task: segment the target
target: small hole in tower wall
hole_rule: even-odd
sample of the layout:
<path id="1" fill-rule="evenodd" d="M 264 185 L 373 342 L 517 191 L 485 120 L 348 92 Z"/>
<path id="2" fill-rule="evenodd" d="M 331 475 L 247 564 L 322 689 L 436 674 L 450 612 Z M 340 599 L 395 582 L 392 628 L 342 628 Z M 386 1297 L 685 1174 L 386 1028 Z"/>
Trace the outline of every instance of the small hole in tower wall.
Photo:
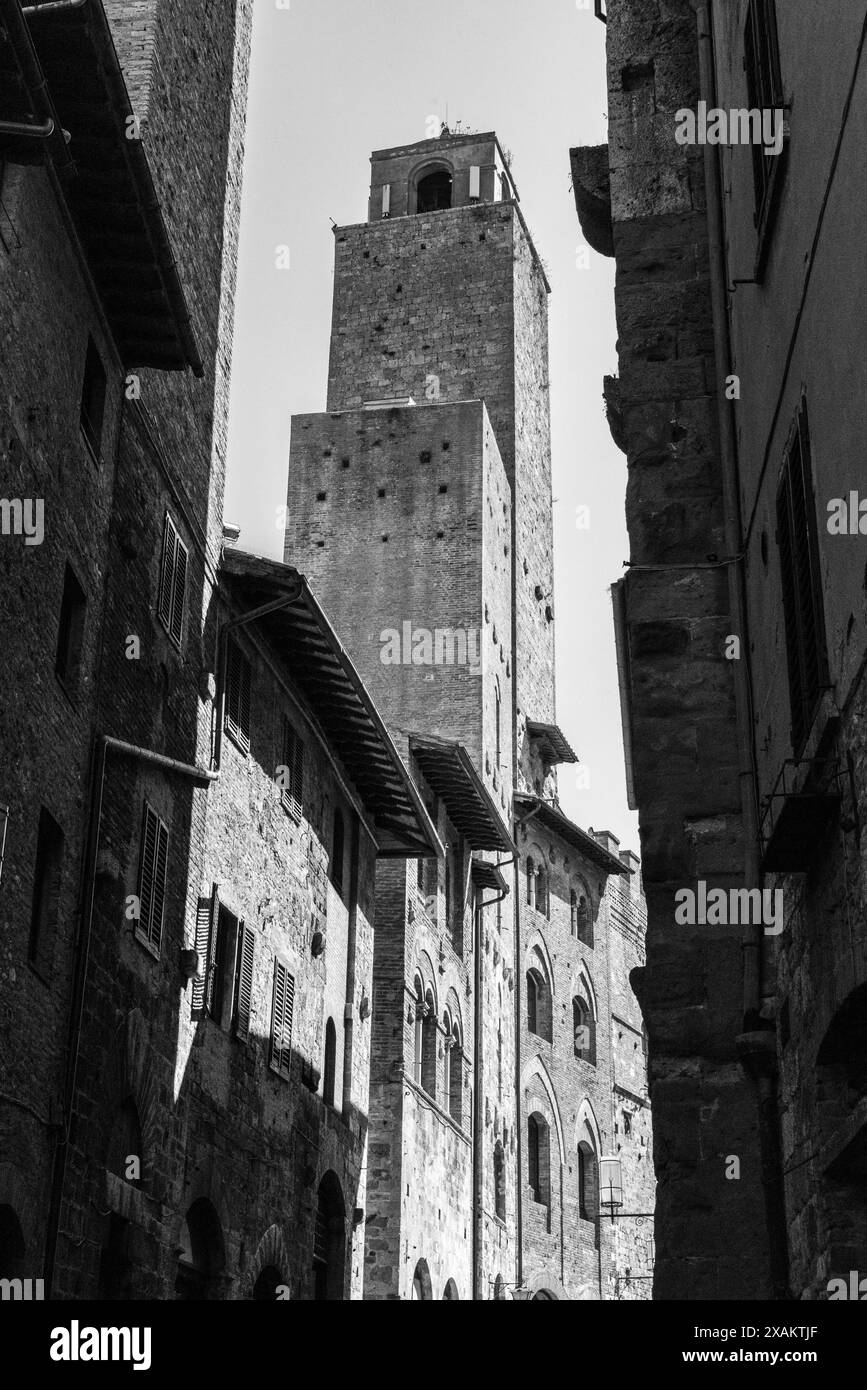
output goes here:
<path id="1" fill-rule="evenodd" d="M 763 565 L 767 566 L 768 562 L 768 539 L 767 532 L 763 530 L 761 536 L 760 545 L 761 557 Z"/>
<path id="2" fill-rule="evenodd" d="M 317 493 L 317 501 L 322 502 L 327 501 L 327 494 L 324 490 Z"/>
<path id="3" fill-rule="evenodd" d="M 450 441 L 443 441 L 442 446 L 442 452 L 448 452 L 450 448 Z"/>
<path id="4" fill-rule="evenodd" d="M 419 455 L 419 461 L 423 464 L 430 464 L 432 456 L 429 450 L 422 450 Z"/>
<path id="5" fill-rule="evenodd" d="M 343 458 L 341 461 L 341 465 L 343 469 L 348 469 L 350 466 L 350 462 L 349 458 Z"/>
<path id="6" fill-rule="evenodd" d="M 380 499 L 385 498 L 386 494 L 385 488 L 379 488 L 377 494 Z"/>
<path id="7" fill-rule="evenodd" d="M 448 490 L 448 486 L 445 484 L 441 484 L 439 487 L 439 494 L 442 495 L 447 494 Z"/>

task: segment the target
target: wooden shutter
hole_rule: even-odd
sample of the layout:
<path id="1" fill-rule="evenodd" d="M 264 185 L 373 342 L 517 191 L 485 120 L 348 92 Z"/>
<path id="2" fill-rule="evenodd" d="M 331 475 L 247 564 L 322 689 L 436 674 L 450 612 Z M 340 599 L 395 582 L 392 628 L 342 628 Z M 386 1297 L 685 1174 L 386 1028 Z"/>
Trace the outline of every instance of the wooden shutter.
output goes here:
<path id="1" fill-rule="evenodd" d="M 298 821 L 302 818 L 303 810 L 303 742 L 297 734 L 288 719 L 284 719 L 283 765 L 289 770 L 285 776 L 286 784 L 282 792 L 282 801 L 284 806 Z"/>
<path id="2" fill-rule="evenodd" d="M 252 671 L 250 663 L 235 642 L 230 642 L 227 655 L 226 692 L 226 727 L 240 747 L 246 752 L 250 749 L 250 718 Z"/>
<path id="3" fill-rule="evenodd" d="M 153 911 L 155 870 L 157 849 L 158 819 L 150 807 L 145 802 L 141 848 L 139 883 L 139 913 L 138 932 L 145 940 L 150 940 L 150 927 Z"/>
<path id="4" fill-rule="evenodd" d="M 214 934 L 219 911 L 219 894 L 218 885 L 214 883 L 210 897 L 199 897 L 197 909 L 195 948 L 199 956 L 199 973 L 194 979 L 193 985 L 192 1008 L 194 1013 L 202 1013 L 206 1011 L 212 996 L 213 950 Z"/>
<path id="5" fill-rule="evenodd" d="M 294 979 L 282 962 L 275 960 L 274 988 L 273 993 L 270 1067 L 282 1075 L 289 1077 L 290 1072 L 292 1023 L 294 1000 Z"/>
<path id="6" fill-rule="evenodd" d="M 385 184 L 382 189 L 382 214 L 385 219 L 390 216 L 391 188 L 391 184 Z"/>
<path id="7" fill-rule="evenodd" d="M 249 1038 L 255 949 L 255 933 L 242 922 L 239 926 L 239 941 L 236 970 L 237 974 L 235 1009 L 235 1034 L 238 1039 L 246 1042 Z"/>
<path id="8" fill-rule="evenodd" d="M 160 951 L 163 926 L 165 895 L 167 878 L 168 834 L 167 827 L 158 819 L 157 828 L 156 861 L 155 865 L 153 903 L 150 930 L 150 942 L 158 955 Z"/>
<path id="9" fill-rule="evenodd" d="M 167 513 L 165 520 L 163 549 L 158 610 L 160 620 L 166 628 L 170 629 L 172 611 L 173 581 L 177 532 Z"/>
<path id="10" fill-rule="evenodd" d="M 175 540 L 175 552 L 170 625 L 170 634 L 180 646 L 182 640 L 188 561 L 188 550 L 177 534 Z"/>
<path id="11" fill-rule="evenodd" d="M 480 166 L 471 166 L 469 172 L 469 197 L 472 199 L 480 199 Z"/>

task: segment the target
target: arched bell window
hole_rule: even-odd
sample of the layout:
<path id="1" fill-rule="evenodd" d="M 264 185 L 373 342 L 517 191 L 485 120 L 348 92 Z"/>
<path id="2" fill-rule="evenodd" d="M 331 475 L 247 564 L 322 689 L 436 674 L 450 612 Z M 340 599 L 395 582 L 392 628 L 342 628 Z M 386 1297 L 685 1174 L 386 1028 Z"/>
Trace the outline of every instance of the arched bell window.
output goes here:
<path id="1" fill-rule="evenodd" d="M 436 169 L 420 180 L 417 187 L 417 213 L 427 213 L 452 208 L 452 177 L 447 169 Z"/>

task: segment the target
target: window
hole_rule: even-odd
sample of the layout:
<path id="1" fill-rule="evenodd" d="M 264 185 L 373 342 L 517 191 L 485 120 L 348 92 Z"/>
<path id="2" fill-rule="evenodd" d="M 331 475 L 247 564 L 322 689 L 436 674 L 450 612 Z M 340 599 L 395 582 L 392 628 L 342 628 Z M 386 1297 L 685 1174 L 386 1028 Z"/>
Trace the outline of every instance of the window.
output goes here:
<path id="1" fill-rule="evenodd" d="M 80 407 L 80 424 L 82 435 L 95 461 L 100 462 L 106 397 L 106 375 L 102 360 L 93 340 L 89 337 L 86 357 Z"/>
<path id="2" fill-rule="evenodd" d="M 590 1143 L 585 1140 L 578 1144 L 579 1217 L 584 1221 L 592 1222 L 596 1230 L 596 1237 L 598 1241 L 598 1219 L 599 1209 L 598 1168 L 596 1156 Z"/>
<path id="3" fill-rule="evenodd" d="M 139 916 L 136 926 L 136 936 L 159 957 L 161 942 L 166 888 L 168 845 L 169 834 L 166 826 L 149 804 L 145 803 L 140 856 L 139 885 Z"/>
<path id="4" fill-rule="evenodd" d="M 596 1062 L 596 1030 L 595 1021 L 591 1009 L 583 998 L 577 996 L 572 1000 L 573 1014 L 573 1031 L 575 1056 L 595 1066 Z"/>
<path id="5" fill-rule="evenodd" d="M 329 1017 L 326 1022 L 325 1039 L 323 1081 L 323 1098 L 326 1105 L 333 1108 L 335 1103 L 336 1053 L 336 1029 L 333 1019 Z"/>
<path id="6" fill-rule="evenodd" d="M 106 1170 L 134 1186 L 142 1187 L 141 1173 L 144 1159 L 142 1134 L 138 1110 L 134 1098 L 129 1094 L 114 1115 L 106 1155 Z M 137 1169 L 139 1176 L 130 1176 L 131 1168 L 130 1161 L 133 1157 L 138 1160 Z"/>
<path id="7" fill-rule="evenodd" d="M 55 671 L 68 695 L 73 698 L 78 690 L 86 611 L 86 596 L 68 562 L 65 569 L 64 584 L 61 605 Z"/>
<path id="8" fill-rule="evenodd" d="M 286 1079 L 290 1077 L 291 1063 L 291 1045 L 295 982 L 287 967 L 280 960 L 275 960 L 270 1051 L 269 1065 L 273 1070 Z"/>
<path id="9" fill-rule="evenodd" d="M 425 1006 L 422 983 L 420 977 L 416 977 L 414 984 L 415 995 L 414 1018 L 413 1079 L 418 1086 L 422 1084 L 423 1027 Z"/>
<path id="10" fill-rule="evenodd" d="M 471 201 L 479 201 L 481 195 L 480 182 L 480 166 L 471 166 L 469 172 L 469 196 Z"/>
<path id="11" fill-rule="evenodd" d="M 334 812 L 331 861 L 330 866 L 330 875 L 332 883 L 337 893 L 342 897 L 343 891 L 344 849 L 344 819 L 340 809 L 336 808 Z"/>
<path id="12" fill-rule="evenodd" d="M 255 932 L 219 901 L 217 884 L 210 898 L 200 899 L 197 916 L 196 949 L 200 958 L 200 973 L 193 986 L 193 1011 L 210 1015 L 217 1024 L 244 1042 L 249 1036 L 255 945 Z"/>
<path id="13" fill-rule="evenodd" d="M 494 1149 L 494 1172 L 495 1212 L 497 1217 L 505 1222 L 506 1216 L 505 1158 L 503 1143 L 498 1141 Z M 538 1170 L 538 1157 L 535 1165 Z"/>
<path id="14" fill-rule="evenodd" d="M 572 889 L 570 893 L 571 919 L 572 935 L 588 946 L 593 946 L 593 922 L 587 894 L 583 891 Z"/>
<path id="15" fill-rule="evenodd" d="M 176 1298 L 181 1301 L 197 1301 L 213 1299 L 216 1295 L 220 1276 L 225 1266 L 225 1250 L 219 1218 L 215 1208 L 207 1198 L 201 1197 L 196 1200 L 188 1210 L 182 1234 L 182 1244 L 179 1252 L 175 1291 Z"/>
<path id="16" fill-rule="evenodd" d="M 235 642 L 230 640 L 227 655 L 225 728 L 235 743 L 246 754 L 250 748 L 250 720 L 252 673 L 251 663 Z"/>
<path id="17" fill-rule="evenodd" d="M 458 1124 L 462 1124 L 463 1086 L 463 1057 L 460 1027 L 458 1021 L 450 1021 L 447 1013 L 444 1022 L 446 1035 L 445 1052 L 446 1063 L 445 1070 L 445 1097 L 450 1116 Z"/>
<path id="18" fill-rule="evenodd" d="M 527 904 L 532 907 L 536 906 L 535 885 L 536 887 L 535 866 L 532 858 L 528 858 L 526 865 L 527 885 L 526 883 L 527 895 Z"/>
<path id="19" fill-rule="evenodd" d="M 765 111 L 781 109 L 783 105 L 782 86 L 778 41 L 775 0 L 750 0 L 745 32 L 745 63 L 750 108 Z M 780 156 L 766 153 L 763 142 L 753 140 L 752 149 L 757 228 L 761 239 L 769 223 L 772 212 Z"/>
<path id="20" fill-rule="evenodd" d="M 412 1301 L 417 1301 L 431 1300 L 433 1296 L 431 1280 L 427 1262 L 421 1258 L 417 1264 L 413 1277 L 411 1296 Z"/>
<path id="21" fill-rule="evenodd" d="M 447 169 L 438 169 L 429 174 L 419 182 L 417 190 L 417 213 L 423 213 L 448 209 L 452 204 L 452 178 Z"/>
<path id="22" fill-rule="evenodd" d="M 51 973 L 59 909 L 60 885 L 64 839 L 63 832 L 46 809 L 42 807 L 39 819 L 28 955 L 28 959 L 40 975 L 48 979 Z"/>
<path id="23" fill-rule="evenodd" d="M 445 898 L 446 928 L 455 951 L 461 955 L 463 948 L 463 863 L 460 842 L 447 845 L 445 865 Z"/>
<path id="24" fill-rule="evenodd" d="M 545 1119 L 540 1114 L 533 1114 L 528 1119 L 527 1135 L 528 1139 L 528 1180 L 533 1200 L 541 1205 L 550 1206 L 550 1159 L 549 1128 Z"/>
<path id="25" fill-rule="evenodd" d="M 436 1099 L 437 1063 L 437 1022 L 435 1005 L 432 992 L 428 990 L 425 996 L 422 1032 L 421 1085 L 430 1096 Z"/>
<path id="26" fill-rule="evenodd" d="M 284 808 L 299 822 L 303 811 L 303 773 L 304 753 L 303 742 L 287 718 L 283 719 L 283 755 L 282 764 L 278 772 L 281 789 L 281 798 Z"/>
<path id="27" fill-rule="evenodd" d="M 499 679 L 495 677 L 495 771 L 499 774 L 501 763 L 501 720 L 502 710 L 501 689 Z"/>
<path id="28" fill-rule="evenodd" d="M 630 1112 L 624 1109 L 623 1114 L 623 1127 L 624 1135 L 628 1137 L 631 1136 L 632 1130 L 632 1117 Z"/>
<path id="29" fill-rule="evenodd" d="M 550 987 L 541 967 L 541 957 L 534 951 L 534 958 L 539 963 L 528 969 L 526 976 L 527 1004 L 527 1027 L 529 1032 L 549 1042 L 552 1042 L 552 1001 Z"/>
<path id="30" fill-rule="evenodd" d="M 182 641 L 188 562 L 188 551 L 168 513 L 165 520 L 158 612 L 160 620 L 174 642 L 180 647 Z"/>
<path id="31" fill-rule="evenodd" d="M 547 877 L 543 867 L 540 863 L 536 871 L 536 878 L 535 901 L 536 910 L 547 917 L 550 915 L 550 908 Z"/>
<path id="32" fill-rule="evenodd" d="M 777 497 L 777 517 L 791 710 L 791 739 L 795 757 L 800 756 L 809 735 L 823 689 L 828 681 L 825 629 L 809 431 L 806 404 L 802 403 L 785 459 Z"/>

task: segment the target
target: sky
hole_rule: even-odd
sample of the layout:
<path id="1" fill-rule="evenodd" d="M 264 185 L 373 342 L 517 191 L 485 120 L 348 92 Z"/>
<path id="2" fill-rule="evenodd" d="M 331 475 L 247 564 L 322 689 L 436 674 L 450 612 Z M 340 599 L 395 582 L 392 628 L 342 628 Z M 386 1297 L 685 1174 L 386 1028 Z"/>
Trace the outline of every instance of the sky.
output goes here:
<path id="1" fill-rule="evenodd" d="M 592 13 L 592 0 L 300 0 L 254 0 L 254 27 L 232 377 L 229 454 L 225 520 L 240 525 L 242 548 L 282 560 L 279 509 L 285 504 L 291 415 L 325 408 L 333 280 L 332 220 L 340 226 L 366 220 L 372 150 L 429 138 L 431 117 L 478 131 L 495 130 L 511 159 L 524 214 L 549 275 L 558 722 L 578 755 L 579 766 L 560 768 L 560 805 L 581 827 L 608 830 L 638 853 L 637 815 L 627 809 L 610 590 L 628 555 L 624 508 L 627 464 L 611 440 L 602 403 L 602 377 L 617 370 L 613 262 L 596 254 L 583 240 L 570 187 L 569 148 L 607 141 L 604 27 Z"/>

